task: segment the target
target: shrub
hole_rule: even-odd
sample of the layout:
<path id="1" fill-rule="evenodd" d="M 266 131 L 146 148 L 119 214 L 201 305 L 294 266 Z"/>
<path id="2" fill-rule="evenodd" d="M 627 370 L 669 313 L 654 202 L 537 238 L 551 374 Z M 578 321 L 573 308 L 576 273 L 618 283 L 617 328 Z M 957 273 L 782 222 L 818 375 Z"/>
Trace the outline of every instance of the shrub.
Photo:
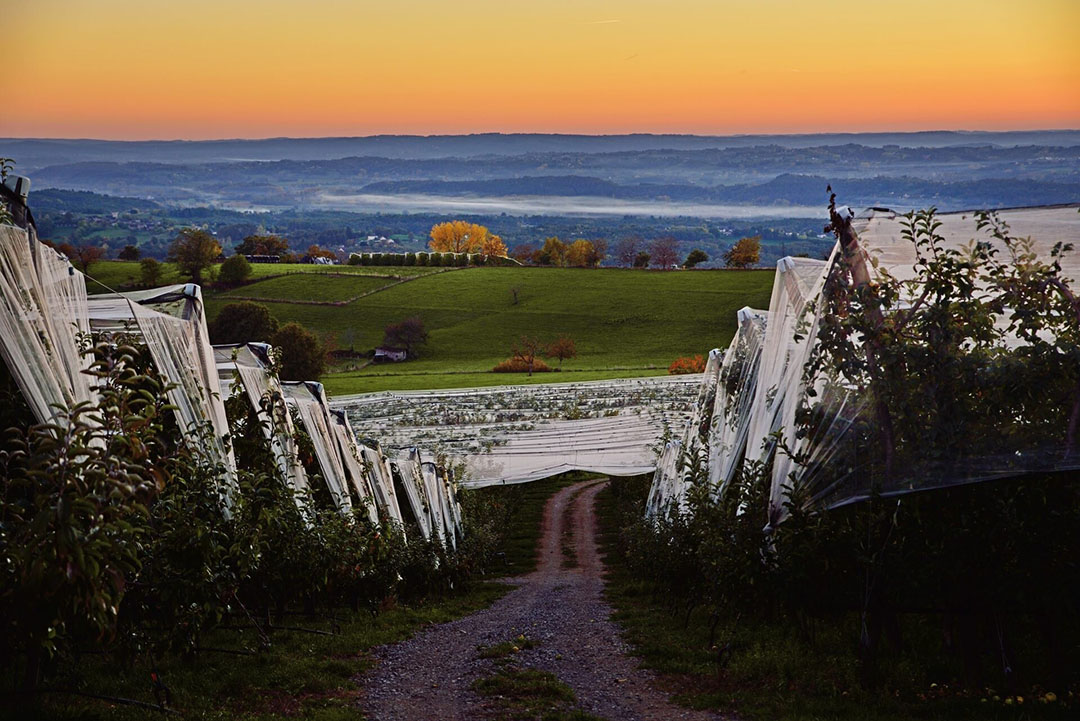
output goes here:
<path id="1" fill-rule="evenodd" d="M 250 264 L 246 258 L 242 255 L 237 254 L 230 257 L 223 262 L 219 270 L 218 279 L 219 283 L 226 285 L 236 285 L 245 282 L 251 277 L 252 271 Z"/>
<path id="2" fill-rule="evenodd" d="M 271 343 L 281 351 L 280 377 L 285 380 L 316 380 L 324 373 L 326 364 L 326 351 L 320 339 L 313 333 L 297 323 L 292 322 L 283 326 L 274 334 Z"/>
<path id="3" fill-rule="evenodd" d="M 704 372 L 706 363 L 702 355 L 699 354 L 692 357 L 679 357 L 669 366 L 668 373 L 672 375 L 700 373 Z"/>
<path id="4" fill-rule="evenodd" d="M 225 304 L 216 317 L 209 325 L 209 332 L 212 342 L 218 344 L 226 344 L 256 342 L 268 342 L 278 330 L 278 322 L 271 314 L 268 306 L 248 301 Z"/>
<path id="5" fill-rule="evenodd" d="M 504 373 L 528 373 L 530 369 L 527 360 L 519 357 L 512 357 L 500 363 L 493 368 L 491 372 Z M 551 372 L 552 368 L 547 365 L 543 360 L 537 358 L 533 360 L 532 372 Z"/>
<path id="6" fill-rule="evenodd" d="M 160 284 L 162 278 L 163 272 L 161 263 L 155 259 L 147 257 L 140 260 L 141 284 L 145 287 L 154 287 Z"/>

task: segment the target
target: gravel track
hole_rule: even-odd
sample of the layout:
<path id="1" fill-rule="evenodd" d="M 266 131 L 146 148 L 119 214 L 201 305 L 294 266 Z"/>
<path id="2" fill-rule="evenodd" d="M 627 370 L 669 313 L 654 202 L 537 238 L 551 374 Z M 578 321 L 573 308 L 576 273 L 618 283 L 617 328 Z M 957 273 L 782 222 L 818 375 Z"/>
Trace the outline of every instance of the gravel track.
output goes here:
<path id="1" fill-rule="evenodd" d="M 372 721 L 439 719 L 480 719 L 492 716 L 484 701 L 469 689 L 473 680 L 493 673 L 493 661 L 477 659 L 477 647 L 508 641 L 521 633 L 540 642 L 538 647 L 513 656 L 521 667 L 551 672 L 575 691 L 581 709 L 611 721 L 657 721 L 671 719 L 720 719 L 718 715 L 681 708 L 669 702 L 666 694 L 657 689 L 653 673 L 639 668 L 602 598 L 603 566 L 596 543 L 595 497 L 607 482 L 587 481 L 559 490 L 545 506 L 539 568 L 532 574 L 509 581 L 519 586 L 487 609 L 449 623 L 432 626 L 406 641 L 376 649 L 377 666 L 358 679 L 364 688 L 363 708 Z M 561 538 L 565 519 L 571 517 L 578 564 L 576 568 L 563 568 Z"/>

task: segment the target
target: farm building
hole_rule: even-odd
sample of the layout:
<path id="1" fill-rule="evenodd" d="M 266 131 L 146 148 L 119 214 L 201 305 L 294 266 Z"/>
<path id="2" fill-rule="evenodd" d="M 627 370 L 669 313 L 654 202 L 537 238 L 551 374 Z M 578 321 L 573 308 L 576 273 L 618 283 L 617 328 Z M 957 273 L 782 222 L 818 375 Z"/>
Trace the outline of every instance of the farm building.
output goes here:
<path id="1" fill-rule="evenodd" d="M 375 349 L 374 360 L 377 362 L 400 362 L 406 360 L 407 356 L 407 350 L 395 347 L 381 346 Z"/>

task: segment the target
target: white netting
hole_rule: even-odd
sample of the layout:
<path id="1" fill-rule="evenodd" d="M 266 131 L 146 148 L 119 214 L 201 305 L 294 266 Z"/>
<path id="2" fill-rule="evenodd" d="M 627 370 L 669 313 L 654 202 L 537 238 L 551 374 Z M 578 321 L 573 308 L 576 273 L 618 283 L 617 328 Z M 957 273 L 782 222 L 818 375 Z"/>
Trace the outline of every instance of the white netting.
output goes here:
<path id="1" fill-rule="evenodd" d="M 91 296 L 88 300 L 91 327 L 100 332 L 136 333 L 145 342 L 159 374 L 171 387 L 167 393 L 170 404 L 175 406 L 178 424 L 190 437 L 198 438 L 199 448 L 224 469 L 224 479 L 230 494 L 236 489 L 236 464 L 228 440 L 229 430 L 212 350 L 208 342 L 199 287 L 187 284 L 131 293 Z M 209 428 L 209 434 L 201 433 L 202 428 Z"/>
<path id="2" fill-rule="evenodd" d="M 398 487 L 404 491 L 405 499 L 424 539 L 430 539 L 433 531 L 433 511 L 432 506 L 428 501 L 428 495 L 420 469 L 419 457 L 416 449 L 411 449 L 407 457 L 390 460 L 391 471 L 395 474 L 398 481 Z"/>
<path id="3" fill-rule="evenodd" d="M 351 512 L 352 504 L 348 488 L 348 480 L 339 451 L 338 439 L 332 430 L 333 426 L 322 385 L 316 382 L 282 382 L 282 388 L 289 407 L 297 413 L 306 433 L 311 441 L 317 461 L 334 504 L 341 512 Z"/>
<path id="4" fill-rule="evenodd" d="M 365 441 L 359 448 L 364 467 L 370 479 L 370 484 L 374 492 L 378 506 L 384 509 L 391 519 L 399 524 L 403 522 L 403 518 L 393 481 L 388 459 L 382 451 L 381 447 L 374 441 Z"/>
<path id="5" fill-rule="evenodd" d="M 769 315 L 767 311 L 754 310 L 747 307 L 738 312 L 738 329 L 727 351 L 719 375 L 716 394 L 708 432 L 708 482 L 721 493 L 725 491 L 735 472 L 738 460 L 745 450 L 750 426 L 750 409 L 756 394 L 760 364 Z"/>
<path id="6" fill-rule="evenodd" d="M 573 383 L 432 391 L 379 393 L 334 400 L 334 405 L 348 412 L 351 424 L 362 437 L 379 437 L 394 455 L 403 455 L 416 444 L 448 458 L 451 464 L 464 463 L 466 474 L 462 485 L 469 487 L 536 480 L 574 469 L 616 475 L 633 475 L 651 472 L 655 467 L 655 446 L 668 427 L 681 426 L 691 409 L 698 376 L 680 376 Z"/>
<path id="7" fill-rule="evenodd" d="M 332 411 L 330 415 L 331 427 L 335 437 L 344 468 L 355 492 L 357 502 L 363 504 L 372 523 L 378 523 L 378 511 L 375 491 L 371 481 L 371 476 L 364 472 L 359 448 L 352 430 L 344 413 Z"/>
<path id="8" fill-rule="evenodd" d="M 271 450 L 279 474 L 291 487 L 300 506 L 303 496 L 309 487 L 305 470 L 299 458 L 295 440 L 295 428 L 285 403 L 283 392 L 276 376 L 269 372 L 269 357 L 270 347 L 264 344 L 251 343 L 239 345 L 215 346 L 213 352 L 223 395 L 231 394 L 238 379 L 250 405 L 254 410 Z"/>
<path id="9" fill-rule="evenodd" d="M 0 225 L 0 352 L 38 422 L 54 420 L 55 405 L 65 407 L 94 400 L 90 378 L 82 372 L 90 365 L 90 357 L 81 353 L 77 337 L 90 331 L 84 278 L 56 251 L 37 242 L 32 229 L 28 231 L 9 225 Z"/>
<path id="10" fill-rule="evenodd" d="M 1074 304 L 1050 320 L 1058 330 L 1027 336 L 1017 328 L 1025 313 L 1006 304 L 1003 290 L 1057 272 L 1039 268 L 1035 259 L 1057 264 L 1064 284 L 1080 279 L 1080 254 L 1055 252 L 1055 246 L 1080 240 L 1080 216 L 1075 206 L 1000 211 L 997 217 L 1009 227 L 1013 248 L 978 223 L 975 213 L 938 214 L 935 224 L 904 238 L 905 219 L 891 212 L 874 210 L 852 221 L 837 215 L 851 230 L 827 262 L 785 257 L 778 263 L 769 312 L 740 310 L 739 330 L 725 354 L 717 380 L 708 372 L 699 393 L 693 424 L 663 452 L 647 505 L 651 514 L 681 503 L 692 474 L 690 460 L 702 446 L 702 422 L 711 396 L 714 400 L 707 441 L 707 475 L 697 477 L 722 494 L 742 466 L 762 464 L 770 483 L 770 523 L 784 519 L 792 488 L 800 489 L 800 501 L 828 509 L 878 494 L 892 495 L 975 481 L 1080 467 L 1080 454 L 1073 449 L 1075 425 L 1063 408 L 1074 404 L 1073 376 L 1080 378 L 1080 350 L 1075 343 L 1080 307 L 1070 290 L 1061 291 Z M 987 316 L 977 334 L 954 346 L 967 384 L 941 391 L 950 377 L 924 377 L 880 365 L 889 348 L 867 347 L 864 336 L 841 336 L 852 345 L 850 354 L 837 355 L 839 330 L 849 313 L 864 313 L 860 294 L 882 285 L 900 288 L 900 297 L 885 299 L 876 327 L 913 317 L 926 324 L 928 288 L 917 282 L 940 257 L 965 263 L 995 252 L 979 265 L 983 273 L 999 272 L 1012 279 L 1004 283 L 971 274 L 971 289 L 958 297 L 982 309 L 972 317 Z M 1000 408 L 988 408 L 980 384 L 1010 382 L 1010 372 L 1041 372 L 1036 362 L 1049 363 L 1054 386 L 1033 397 L 997 399 Z M 909 364 L 935 357 L 941 343 L 908 334 L 892 342 Z M 962 440 L 948 422 L 960 407 L 977 419 L 980 432 Z M 911 387 L 921 392 L 916 409 L 902 405 Z"/>

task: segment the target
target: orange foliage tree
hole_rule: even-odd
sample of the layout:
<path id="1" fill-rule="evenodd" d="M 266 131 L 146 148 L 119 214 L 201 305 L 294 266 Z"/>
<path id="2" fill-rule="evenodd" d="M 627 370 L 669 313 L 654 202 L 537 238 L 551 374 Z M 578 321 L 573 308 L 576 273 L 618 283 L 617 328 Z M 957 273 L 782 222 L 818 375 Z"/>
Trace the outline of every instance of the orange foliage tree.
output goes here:
<path id="1" fill-rule="evenodd" d="M 507 256 L 507 248 L 499 236 L 493 234 L 484 226 L 459 220 L 455 220 L 438 224 L 432 227 L 430 234 L 429 248 L 434 252 L 475 253 L 482 253 L 486 255 Z"/>
<path id="2" fill-rule="evenodd" d="M 566 247 L 565 264 L 572 267 L 588 267 L 594 265 L 596 260 L 596 251 L 592 242 L 584 239 L 578 239 Z"/>
<path id="3" fill-rule="evenodd" d="M 669 366 L 668 373 L 672 375 L 700 373 L 704 372 L 706 364 L 705 360 L 701 354 L 690 357 L 679 357 Z"/>
<path id="4" fill-rule="evenodd" d="M 545 354 L 550 358 L 558 358 L 560 370 L 564 360 L 574 358 L 577 356 L 576 344 L 571 337 L 563 335 L 551 343 L 547 348 Z"/>

